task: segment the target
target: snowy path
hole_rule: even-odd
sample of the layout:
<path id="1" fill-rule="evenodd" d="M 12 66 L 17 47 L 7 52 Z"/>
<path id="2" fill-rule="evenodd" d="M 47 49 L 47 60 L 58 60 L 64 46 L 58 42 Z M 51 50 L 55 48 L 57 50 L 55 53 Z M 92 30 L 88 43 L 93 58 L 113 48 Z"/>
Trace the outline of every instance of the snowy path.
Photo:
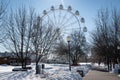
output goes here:
<path id="1" fill-rule="evenodd" d="M 120 78 L 116 75 L 112 73 L 99 71 L 93 70 L 92 70 L 82 79 L 85 80 L 120 80 Z"/>
<path id="2" fill-rule="evenodd" d="M 16 72 L 12 73 L 14 72 L 4 72 L 6 73 L 1 73 L 0 76 L 0 80 L 4 80 L 9 79 L 9 77 L 13 76 L 18 73 Z"/>
<path id="3" fill-rule="evenodd" d="M 30 74 L 32 72 L 30 71 L 26 72 L 10 72 L 0 73 L 0 80 L 19 80 L 17 79 L 21 80 L 19 79 L 23 80 L 23 78 L 24 78 Z"/>

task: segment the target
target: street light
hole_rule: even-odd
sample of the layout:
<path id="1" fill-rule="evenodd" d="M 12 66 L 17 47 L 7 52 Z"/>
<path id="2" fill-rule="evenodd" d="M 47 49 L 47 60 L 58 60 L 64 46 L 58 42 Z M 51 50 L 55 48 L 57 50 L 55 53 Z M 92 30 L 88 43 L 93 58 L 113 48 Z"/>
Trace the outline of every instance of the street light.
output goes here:
<path id="1" fill-rule="evenodd" d="M 70 36 L 66 36 L 68 37 L 66 39 L 68 43 L 68 47 L 69 57 L 69 69 L 71 72 L 71 68 L 70 59 L 70 43 L 71 39 Z"/>

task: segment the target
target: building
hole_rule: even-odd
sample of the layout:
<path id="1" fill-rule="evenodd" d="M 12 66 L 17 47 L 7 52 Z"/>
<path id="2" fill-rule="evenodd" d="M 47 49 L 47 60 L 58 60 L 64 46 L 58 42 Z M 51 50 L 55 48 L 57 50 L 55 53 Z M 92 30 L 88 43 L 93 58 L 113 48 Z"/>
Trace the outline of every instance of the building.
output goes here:
<path id="1" fill-rule="evenodd" d="M 15 66 L 20 65 L 21 65 L 21 63 L 20 59 L 14 56 L 14 53 L 13 53 L 3 52 L 5 53 L 0 53 L 0 64 L 4 64 L 13 65 L 17 65 Z M 30 58 L 26 58 L 25 60 L 27 65 L 31 64 L 31 59 Z"/>

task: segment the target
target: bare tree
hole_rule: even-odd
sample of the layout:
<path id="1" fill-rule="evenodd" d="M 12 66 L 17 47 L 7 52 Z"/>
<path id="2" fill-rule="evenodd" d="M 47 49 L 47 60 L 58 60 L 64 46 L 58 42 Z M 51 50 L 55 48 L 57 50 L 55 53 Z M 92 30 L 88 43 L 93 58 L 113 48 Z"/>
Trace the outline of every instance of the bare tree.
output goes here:
<path id="1" fill-rule="evenodd" d="M 6 42 L 6 47 L 11 50 L 11 51 L 15 53 L 15 57 L 16 56 L 19 58 L 22 65 L 22 68 L 25 68 L 26 66 L 26 59 L 30 57 L 30 54 L 29 54 L 31 47 L 30 49 L 31 43 L 30 45 L 31 37 L 32 33 L 31 35 L 34 20 L 35 16 L 34 11 L 33 9 L 30 9 L 29 13 L 25 8 L 22 8 L 18 9 L 14 14 L 11 9 L 11 13 L 8 20 L 7 32 L 8 32 L 7 34 L 8 38 Z"/>
<path id="2" fill-rule="evenodd" d="M 32 30 L 32 38 L 33 50 L 36 55 L 36 74 L 38 74 L 38 69 L 37 71 L 38 67 L 38 64 L 42 58 L 50 53 L 50 51 L 52 48 L 54 44 L 59 36 L 59 28 L 54 28 L 52 25 L 52 24 L 46 22 L 43 26 L 42 23 L 42 17 L 41 19 L 38 15 L 36 22 L 35 20 L 34 26 Z"/>
<path id="3" fill-rule="evenodd" d="M 117 46 L 119 46 L 119 42 L 120 42 L 118 35 L 119 37 L 120 33 L 119 35 L 120 30 L 119 32 L 120 26 L 120 14 L 119 16 L 116 9 L 115 9 L 110 12 L 107 9 L 103 10 L 105 9 L 100 9 L 102 10 L 98 11 L 98 15 L 95 22 L 96 24 L 96 30 L 92 32 L 93 45 L 94 53 L 98 56 L 100 56 L 97 58 L 101 58 L 97 60 L 100 60 L 108 65 L 108 71 L 111 67 L 112 63 L 115 63 L 113 64 L 117 63 L 117 59 L 119 59 L 118 55 L 119 57 L 119 55 L 118 51 Z M 112 15 L 109 14 L 111 13 Z"/>
<path id="4" fill-rule="evenodd" d="M 70 43 L 71 49 L 71 53 L 70 51 L 71 58 L 73 65 L 77 65 L 80 60 L 80 57 L 87 55 L 87 54 L 89 47 L 87 41 L 86 43 L 86 39 L 83 33 L 84 32 L 79 31 L 75 31 L 72 35 L 71 33 L 71 45 Z"/>
<path id="5" fill-rule="evenodd" d="M 67 49 L 67 43 L 65 43 L 64 39 L 59 39 L 59 42 L 57 42 L 54 48 L 55 48 L 55 53 L 58 53 L 59 55 L 63 55 L 67 54 L 68 50 Z"/>
<path id="6" fill-rule="evenodd" d="M 112 16 L 111 21 L 112 19 L 111 24 L 112 22 L 111 27 L 111 35 L 113 43 L 112 45 L 113 47 L 113 55 L 111 55 L 115 57 L 112 59 L 113 61 L 113 65 L 115 65 L 115 64 L 120 62 L 120 55 L 118 47 L 120 47 L 120 13 L 119 15 L 120 10 L 119 12 L 115 7 L 112 11 L 112 13 L 111 18 Z"/>
<path id="7" fill-rule="evenodd" d="M 62 37 L 57 41 L 57 42 L 54 47 L 53 54 L 55 57 L 55 59 L 59 59 L 59 61 L 63 61 L 61 60 L 66 61 L 64 63 L 68 61 L 68 56 L 67 58 L 68 50 L 68 45 L 67 44 Z"/>
<path id="8" fill-rule="evenodd" d="M 76 31 L 72 34 L 71 34 L 70 49 L 70 60 L 71 60 L 73 65 L 78 65 L 79 60 L 80 62 L 80 57 L 86 54 L 85 50 L 86 51 L 88 51 L 89 47 L 85 46 L 87 45 L 87 42 L 86 42 L 84 34 L 81 32 Z M 59 55 L 57 56 L 64 55 L 66 59 L 69 54 L 68 53 L 68 46 L 64 41 L 60 41 L 60 43 L 55 46 L 55 52 Z"/>
<path id="9" fill-rule="evenodd" d="M 7 7 L 9 2 L 5 1 L 7 0 L 2 1 L 4 0 L 0 0 L 0 43 L 3 42 L 6 37 L 5 30 L 4 20 L 6 13 Z"/>

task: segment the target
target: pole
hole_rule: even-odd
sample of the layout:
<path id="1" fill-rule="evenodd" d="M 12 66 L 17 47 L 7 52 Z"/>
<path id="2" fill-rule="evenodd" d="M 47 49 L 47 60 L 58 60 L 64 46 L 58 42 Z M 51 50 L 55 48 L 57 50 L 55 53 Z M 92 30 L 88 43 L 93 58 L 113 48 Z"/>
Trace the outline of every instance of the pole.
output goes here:
<path id="1" fill-rule="evenodd" d="M 69 69 L 71 72 L 71 68 L 70 59 L 70 41 L 68 41 L 68 45 L 69 51 L 68 49 L 69 53 Z"/>

